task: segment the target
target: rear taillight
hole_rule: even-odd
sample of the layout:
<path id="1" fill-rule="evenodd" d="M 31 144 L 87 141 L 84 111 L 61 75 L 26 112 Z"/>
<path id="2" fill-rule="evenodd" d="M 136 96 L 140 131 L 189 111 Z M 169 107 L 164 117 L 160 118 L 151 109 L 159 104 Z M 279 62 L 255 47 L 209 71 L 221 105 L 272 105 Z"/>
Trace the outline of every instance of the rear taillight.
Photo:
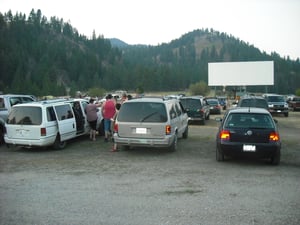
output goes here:
<path id="1" fill-rule="evenodd" d="M 220 139 L 223 140 L 229 140 L 230 138 L 230 132 L 227 130 L 222 130 L 220 133 Z"/>
<path id="2" fill-rule="evenodd" d="M 118 124 L 116 122 L 114 125 L 114 132 L 116 132 L 117 134 L 118 130 Z"/>
<path id="3" fill-rule="evenodd" d="M 280 140 L 280 138 L 279 133 L 275 132 L 271 132 L 269 136 L 269 140 L 271 141 L 275 141 L 275 142 Z"/>
<path id="4" fill-rule="evenodd" d="M 40 133 L 41 131 L 41 136 L 46 136 L 46 128 L 41 128 Z"/>
<path id="5" fill-rule="evenodd" d="M 171 134 L 171 126 L 170 125 L 166 125 L 165 131 L 167 136 L 168 135 Z"/>

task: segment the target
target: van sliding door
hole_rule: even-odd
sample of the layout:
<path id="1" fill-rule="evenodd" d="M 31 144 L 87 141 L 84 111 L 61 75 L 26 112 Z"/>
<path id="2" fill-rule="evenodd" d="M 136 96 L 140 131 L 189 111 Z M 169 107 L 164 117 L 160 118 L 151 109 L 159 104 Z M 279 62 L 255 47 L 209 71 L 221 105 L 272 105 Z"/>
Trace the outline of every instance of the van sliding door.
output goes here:
<path id="1" fill-rule="evenodd" d="M 66 104 L 58 105 L 54 106 L 54 109 L 57 117 L 58 127 L 60 134 L 61 141 L 64 141 L 75 137 L 76 135 L 76 123 L 74 113 L 70 104 L 68 103 Z"/>

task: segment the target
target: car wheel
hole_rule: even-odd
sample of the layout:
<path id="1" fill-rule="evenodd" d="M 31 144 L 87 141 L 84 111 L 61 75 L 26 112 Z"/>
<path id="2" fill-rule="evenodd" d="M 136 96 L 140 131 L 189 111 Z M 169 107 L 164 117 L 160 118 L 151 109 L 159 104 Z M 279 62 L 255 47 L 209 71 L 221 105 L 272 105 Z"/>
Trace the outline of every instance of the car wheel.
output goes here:
<path id="1" fill-rule="evenodd" d="M 182 136 L 185 140 L 186 139 L 188 138 L 188 128 L 189 130 L 188 126 L 187 126 Z"/>
<path id="2" fill-rule="evenodd" d="M 59 150 L 64 149 L 66 145 L 66 141 L 62 141 L 61 142 L 60 137 L 58 133 L 57 136 L 53 145 L 53 148 L 57 150 Z"/>
<path id="3" fill-rule="evenodd" d="M 223 151 L 217 147 L 216 148 L 216 160 L 219 162 L 224 161 L 225 158 L 224 155 Z"/>
<path id="4" fill-rule="evenodd" d="M 177 135 L 176 133 L 173 141 L 171 145 L 168 149 L 170 150 L 168 151 L 175 152 L 177 149 L 177 143 L 178 137 L 177 139 Z"/>
<path id="5" fill-rule="evenodd" d="M 4 144 L 5 143 L 4 138 L 4 129 L 1 125 L 0 128 L 0 145 Z"/>
<path id="6" fill-rule="evenodd" d="M 126 145 L 122 145 L 121 148 L 122 150 L 126 151 L 130 150 L 130 146 Z"/>
<path id="7" fill-rule="evenodd" d="M 271 164 L 274 165 L 279 165 L 280 163 L 281 154 L 280 150 L 276 151 L 275 153 L 271 158 Z"/>
<path id="8" fill-rule="evenodd" d="M 287 117 L 289 116 L 289 113 L 284 113 L 284 116 Z"/>

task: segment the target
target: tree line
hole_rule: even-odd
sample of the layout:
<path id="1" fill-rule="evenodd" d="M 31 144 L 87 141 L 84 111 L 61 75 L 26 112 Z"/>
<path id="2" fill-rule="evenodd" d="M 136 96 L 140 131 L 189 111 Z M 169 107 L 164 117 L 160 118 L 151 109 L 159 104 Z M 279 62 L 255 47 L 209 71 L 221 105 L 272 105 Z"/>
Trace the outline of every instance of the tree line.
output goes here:
<path id="1" fill-rule="evenodd" d="M 283 58 L 275 52 L 270 55 L 249 44 L 224 33 L 206 29 L 196 30 L 183 35 L 178 39 L 155 46 L 129 45 L 121 48 L 112 46 L 110 40 L 94 33 L 89 38 L 81 34 L 69 23 L 55 17 L 48 19 L 38 10 L 32 9 L 28 17 L 23 12 L 12 15 L 11 11 L 0 15 L 0 90 L 4 93 L 30 93 L 38 96 L 51 95 L 74 95 L 78 91 L 84 92 L 96 88 L 103 90 L 116 90 L 120 89 L 133 91 L 137 90 L 152 91 L 175 91 L 186 90 L 193 84 L 202 81 L 208 83 L 208 62 L 247 61 L 274 60 L 274 86 L 268 88 L 269 92 L 286 93 L 294 93 L 300 87 L 300 66 L 299 59 L 293 61 L 289 57 Z M 255 92 L 263 92 L 266 87 L 254 86 L 246 89 Z"/>

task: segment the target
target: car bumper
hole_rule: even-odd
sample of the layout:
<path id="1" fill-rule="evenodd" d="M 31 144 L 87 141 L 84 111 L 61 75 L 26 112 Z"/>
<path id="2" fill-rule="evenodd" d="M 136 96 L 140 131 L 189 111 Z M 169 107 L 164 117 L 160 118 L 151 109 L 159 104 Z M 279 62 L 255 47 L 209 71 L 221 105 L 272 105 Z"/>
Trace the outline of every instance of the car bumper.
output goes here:
<path id="1" fill-rule="evenodd" d="M 280 142 L 268 143 L 228 143 L 224 142 L 218 144 L 218 148 L 222 150 L 222 152 L 226 155 L 230 155 L 234 156 L 235 155 L 248 154 L 255 155 L 262 158 L 265 158 L 273 156 L 276 152 L 280 151 L 281 147 L 281 143 Z M 255 150 L 244 150 L 244 145 L 253 146 L 255 146 Z"/>
<path id="2" fill-rule="evenodd" d="M 290 112 L 289 111 L 289 109 L 275 109 L 269 108 L 269 112 L 272 114 L 282 114 Z"/>
<path id="3" fill-rule="evenodd" d="M 55 141 L 56 136 L 44 138 L 38 139 L 24 139 L 10 138 L 7 136 L 5 136 L 4 139 L 5 143 L 8 145 L 20 146 L 30 148 L 37 147 L 41 147 L 53 145 L 53 144 Z"/>
<path id="4" fill-rule="evenodd" d="M 121 146 L 143 147 L 170 147 L 175 137 L 173 136 L 168 136 L 162 139 L 155 139 L 137 138 L 131 138 L 119 137 L 117 133 L 115 133 L 114 136 L 114 142 Z"/>

